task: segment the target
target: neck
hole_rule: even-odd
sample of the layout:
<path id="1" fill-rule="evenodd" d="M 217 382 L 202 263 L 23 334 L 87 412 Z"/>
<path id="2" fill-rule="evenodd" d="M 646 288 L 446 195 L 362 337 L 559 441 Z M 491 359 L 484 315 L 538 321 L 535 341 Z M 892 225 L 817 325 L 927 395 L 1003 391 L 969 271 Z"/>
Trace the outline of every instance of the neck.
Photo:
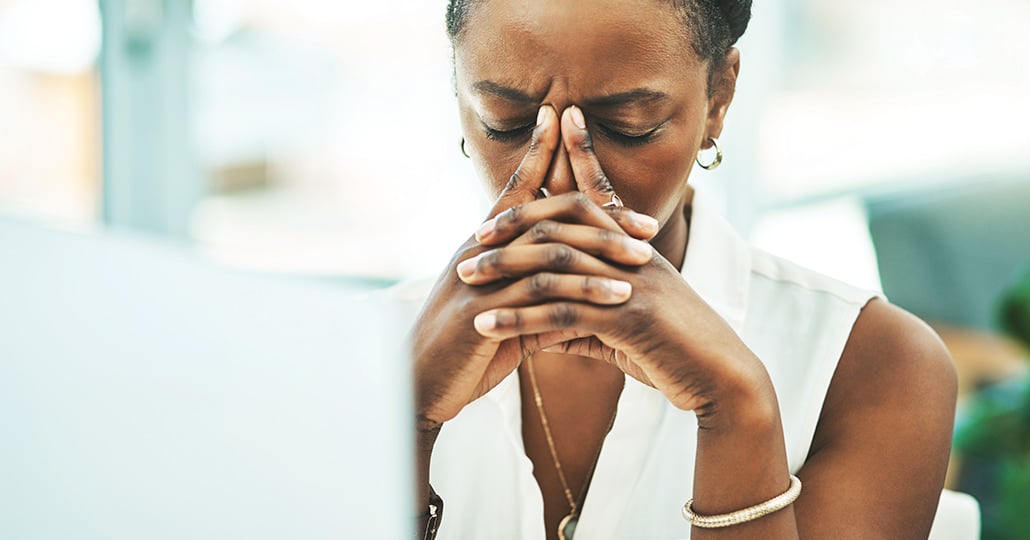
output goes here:
<path id="1" fill-rule="evenodd" d="M 687 217 L 694 194 L 693 188 L 688 185 L 679 205 L 665 225 L 651 241 L 656 250 L 671 264 L 678 270 L 682 270 L 689 233 L 689 221 Z"/>

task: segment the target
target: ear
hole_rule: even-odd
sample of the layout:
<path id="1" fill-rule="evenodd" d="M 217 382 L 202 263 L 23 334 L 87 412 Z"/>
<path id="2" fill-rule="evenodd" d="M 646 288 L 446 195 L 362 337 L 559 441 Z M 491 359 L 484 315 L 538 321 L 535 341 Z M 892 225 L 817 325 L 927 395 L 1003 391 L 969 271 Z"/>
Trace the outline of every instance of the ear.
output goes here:
<path id="1" fill-rule="evenodd" d="M 735 94 L 735 88 L 740 69 L 740 51 L 736 48 L 731 48 L 725 57 L 721 68 L 711 74 L 710 93 L 706 123 L 705 138 L 701 147 L 706 149 L 711 147 L 708 137 L 717 138 L 721 136 L 726 114 Z"/>

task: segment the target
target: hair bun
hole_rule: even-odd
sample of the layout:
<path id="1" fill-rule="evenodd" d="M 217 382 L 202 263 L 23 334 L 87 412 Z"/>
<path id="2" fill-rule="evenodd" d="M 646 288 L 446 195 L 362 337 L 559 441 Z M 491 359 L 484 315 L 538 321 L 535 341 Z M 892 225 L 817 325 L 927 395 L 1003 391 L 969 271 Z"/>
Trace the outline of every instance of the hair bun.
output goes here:
<path id="1" fill-rule="evenodd" d="M 731 42 L 736 42 L 744 33 L 748 26 L 751 16 L 751 0 L 718 0 L 717 2 L 719 9 L 726 21 L 730 30 Z"/>

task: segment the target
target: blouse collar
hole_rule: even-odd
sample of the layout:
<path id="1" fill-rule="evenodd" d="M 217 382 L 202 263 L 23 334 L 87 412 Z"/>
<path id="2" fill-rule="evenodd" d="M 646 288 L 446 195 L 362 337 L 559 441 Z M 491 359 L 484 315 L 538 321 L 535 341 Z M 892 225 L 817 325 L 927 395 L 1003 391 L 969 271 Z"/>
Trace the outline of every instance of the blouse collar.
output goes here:
<path id="1" fill-rule="evenodd" d="M 742 331 L 746 315 L 751 269 L 751 251 L 748 245 L 718 211 L 715 204 L 703 191 L 696 190 L 693 198 L 689 237 L 681 272 L 687 282 L 739 335 Z"/>

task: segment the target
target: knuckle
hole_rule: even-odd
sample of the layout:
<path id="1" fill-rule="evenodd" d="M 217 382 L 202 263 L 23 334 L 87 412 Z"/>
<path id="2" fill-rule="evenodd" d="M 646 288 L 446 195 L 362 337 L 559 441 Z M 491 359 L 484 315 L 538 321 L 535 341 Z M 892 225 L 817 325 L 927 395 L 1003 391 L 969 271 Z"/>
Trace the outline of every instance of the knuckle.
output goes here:
<path id="1" fill-rule="evenodd" d="M 610 181 L 606 175 L 602 170 L 598 169 L 595 174 L 593 180 L 593 189 L 604 193 L 609 193 L 614 191 Z"/>
<path id="2" fill-rule="evenodd" d="M 541 147 L 541 134 L 539 129 L 535 129 L 531 136 L 527 154 L 534 155 L 538 153 Z"/>
<path id="3" fill-rule="evenodd" d="M 539 299 L 548 297 L 556 287 L 557 277 L 555 274 L 547 273 L 539 273 L 531 277 L 528 283 L 529 295 L 535 299 Z"/>
<path id="4" fill-rule="evenodd" d="M 528 232 L 531 240 L 537 243 L 548 241 L 554 236 L 559 225 L 555 222 L 550 220 L 544 220 L 533 225 Z"/>
<path id="5" fill-rule="evenodd" d="M 523 212 L 523 205 L 515 205 L 499 215 L 495 223 L 495 231 L 501 233 L 505 233 L 513 228 L 517 228 L 521 220 Z"/>
<path id="6" fill-rule="evenodd" d="M 654 316 L 654 312 L 651 307 L 644 301 L 638 300 L 627 304 L 625 309 L 626 321 L 647 327 L 653 324 Z"/>
<path id="7" fill-rule="evenodd" d="M 502 263 L 502 256 L 500 250 L 493 250 L 479 257 L 479 258 L 476 264 L 476 272 L 485 275 L 492 275 L 497 272 Z"/>
<path id="8" fill-rule="evenodd" d="M 622 235 L 608 229 L 600 229 L 598 233 L 598 238 L 601 244 L 607 248 L 611 249 L 622 245 Z"/>
<path id="9" fill-rule="evenodd" d="M 587 131 L 582 138 L 578 142 L 575 146 L 582 152 L 587 153 L 594 153 L 594 143 L 592 135 Z"/>
<path id="10" fill-rule="evenodd" d="M 563 303 L 561 304 L 556 304 L 550 308 L 549 317 L 553 326 L 559 328 L 567 328 L 575 325 L 578 321 L 578 310 L 571 304 Z"/>
<path id="11" fill-rule="evenodd" d="M 519 170 L 516 170 L 509 178 L 505 188 L 507 190 L 513 190 L 518 189 L 522 182 L 520 172 Z"/>
<path id="12" fill-rule="evenodd" d="M 522 314 L 517 310 L 503 310 L 496 313 L 496 327 L 503 329 L 520 329 L 523 324 Z"/>
<path id="13" fill-rule="evenodd" d="M 454 309 L 456 313 L 460 315 L 462 319 L 471 319 L 479 312 L 477 311 L 478 303 L 475 297 L 465 297 L 456 302 Z"/>
<path id="14" fill-rule="evenodd" d="M 601 298 L 607 296 L 607 280 L 602 279 L 591 276 L 584 276 L 581 282 L 581 291 L 585 298 L 592 299 Z"/>
<path id="15" fill-rule="evenodd" d="M 551 246 L 547 254 L 548 263 L 552 267 L 559 270 L 567 270 L 573 267 L 576 261 L 576 252 L 568 246 L 561 244 Z"/>
<path id="16" fill-rule="evenodd" d="M 573 198 L 573 202 L 572 202 L 574 210 L 577 214 L 583 215 L 591 211 L 594 204 L 586 193 L 582 192 L 576 192 Z"/>

